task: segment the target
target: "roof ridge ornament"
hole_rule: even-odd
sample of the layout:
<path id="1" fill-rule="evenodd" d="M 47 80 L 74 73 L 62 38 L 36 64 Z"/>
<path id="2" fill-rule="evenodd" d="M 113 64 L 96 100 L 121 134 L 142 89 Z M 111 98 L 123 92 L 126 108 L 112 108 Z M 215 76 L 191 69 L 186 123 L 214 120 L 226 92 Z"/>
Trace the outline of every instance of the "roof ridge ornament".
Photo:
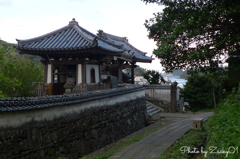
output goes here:
<path id="1" fill-rule="evenodd" d="M 74 20 L 76 19 L 74 18 L 73 17 L 72 21 L 69 22 L 70 27 L 71 26 L 76 25 L 78 25 L 78 22 Z"/>
<path id="2" fill-rule="evenodd" d="M 93 39 L 93 41 L 92 45 L 97 46 L 98 46 L 98 41 L 96 37 Z"/>
<path id="3" fill-rule="evenodd" d="M 124 39 L 124 41 L 128 42 L 128 41 L 127 37 L 123 37 Z"/>
<path id="4" fill-rule="evenodd" d="M 113 43 L 115 43 L 115 41 L 114 41 L 107 36 L 106 35 L 104 31 L 100 29 L 99 28 L 97 35 L 98 36 L 104 39 Z"/>

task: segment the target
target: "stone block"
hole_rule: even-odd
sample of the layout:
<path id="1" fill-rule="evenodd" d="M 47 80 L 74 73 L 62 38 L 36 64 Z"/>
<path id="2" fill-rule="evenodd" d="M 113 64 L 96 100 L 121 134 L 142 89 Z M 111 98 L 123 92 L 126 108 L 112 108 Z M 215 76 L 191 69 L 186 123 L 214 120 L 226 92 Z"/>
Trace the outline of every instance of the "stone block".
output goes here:
<path id="1" fill-rule="evenodd" d="M 86 153 L 85 152 L 85 145 L 83 141 L 79 143 L 78 142 L 77 148 L 78 152 L 80 152 L 82 154 Z"/>
<path id="2" fill-rule="evenodd" d="M 55 131 L 53 132 L 52 132 L 50 136 L 52 141 L 56 141 L 58 139 L 57 134 Z"/>
<path id="3" fill-rule="evenodd" d="M 14 154 L 18 154 L 19 153 L 21 149 L 20 148 L 20 144 L 21 143 L 17 142 L 13 144 L 15 145 L 14 146 L 13 150 Z"/>
<path id="4" fill-rule="evenodd" d="M 117 88 L 118 86 L 118 84 L 117 77 L 113 76 L 110 76 L 111 84 L 111 88 Z"/>
<path id="5" fill-rule="evenodd" d="M 45 145 L 50 143 L 51 141 L 50 135 L 51 134 L 47 133 L 43 136 L 43 140 L 42 138 L 43 142 L 44 145 L 45 143 Z"/>
<path id="6" fill-rule="evenodd" d="M 202 130 L 203 126 L 203 118 L 195 118 L 194 120 L 193 118 L 192 129 L 197 130 Z"/>

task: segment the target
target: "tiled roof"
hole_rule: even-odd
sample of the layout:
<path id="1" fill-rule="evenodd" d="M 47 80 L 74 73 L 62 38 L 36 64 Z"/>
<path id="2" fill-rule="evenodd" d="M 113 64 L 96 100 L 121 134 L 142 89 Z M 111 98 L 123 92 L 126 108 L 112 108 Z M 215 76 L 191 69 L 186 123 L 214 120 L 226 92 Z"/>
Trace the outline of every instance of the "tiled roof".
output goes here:
<path id="1" fill-rule="evenodd" d="M 128 59 L 128 58 L 131 59 L 133 58 L 137 60 L 134 61 L 141 62 L 150 62 L 154 59 L 153 58 L 146 56 L 145 57 L 146 52 L 141 51 L 136 48 L 129 43 L 127 38 L 125 37 L 120 37 L 110 34 L 103 32 L 102 30 L 98 30 L 98 34 L 97 35 L 115 44 L 121 45 L 123 50 L 128 50 L 124 52 L 121 57 L 117 57 L 119 58 Z"/>
<path id="2" fill-rule="evenodd" d="M 44 35 L 35 38 L 24 40 L 18 40 L 17 38 L 18 44 L 17 49 L 21 50 L 23 53 L 28 51 L 28 53 L 32 51 L 33 52 L 39 51 L 42 52 L 47 51 L 82 50 L 92 48 L 97 48 L 104 51 L 107 51 L 115 55 L 121 55 L 117 58 L 119 58 L 130 61 L 135 60 L 133 61 L 140 62 L 151 62 L 153 59 L 150 57 L 145 56 L 146 53 L 139 50 L 133 46 L 129 43 L 126 37 L 120 37 L 113 35 L 105 33 L 100 30 L 97 35 L 93 34 L 80 26 L 79 27 L 78 22 L 76 22 L 74 18 L 68 25 L 59 29 Z"/>
<path id="3" fill-rule="evenodd" d="M 128 93 L 144 90 L 145 88 L 139 85 L 127 85 L 124 87 L 120 87 L 118 88 L 105 90 L 90 92 L 80 94 L 60 95 L 47 96 L 39 97 L 31 97 L 23 98 L 25 97 L 13 98 L 0 98 L 0 112 L 11 111 L 29 110 L 34 109 L 38 109 L 57 106 L 75 104 L 88 101 L 111 97 Z"/>
<path id="4" fill-rule="evenodd" d="M 35 38 L 24 40 L 18 40 L 17 38 L 18 44 L 18 49 L 21 50 L 48 51 L 70 50 L 78 50 L 97 47 L 98 48 L 103 49 L 109 51 L 123 53 L 121 52 L 125 51 L 120 48 L 121 46 L 110 42 L 99 37 L 86 30 L 78 25 L 78 24 L 73 18 L 73 21 L 70 21 L 69 25 L 44 35 Z"/>

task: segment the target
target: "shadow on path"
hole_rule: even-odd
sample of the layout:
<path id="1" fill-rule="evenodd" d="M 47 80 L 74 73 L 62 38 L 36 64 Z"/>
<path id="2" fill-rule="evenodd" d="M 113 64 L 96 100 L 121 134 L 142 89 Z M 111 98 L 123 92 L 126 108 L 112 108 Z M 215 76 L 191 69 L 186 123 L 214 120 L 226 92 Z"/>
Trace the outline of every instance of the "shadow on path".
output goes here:
<path id="1" fill-rule="evenodd" d="M 134 143 L 126 147 L 121 149 L 121 150 L 110 157 L 108 158 L 111 159 L 151 159 L 151 158 L 160 156 L 163 152 L 163 151 L 169 147 L 177 140 L 191 129 L 192 124 L 192 120 L 195 118 L 203 118 L 204 121 L 206 121 L 208 117 L 212 116 L 214 112 L 208 112 L 204 113 L 194 114 L 172 113 L 160 113 L 156 115 L 159 116 L 164 117 L 165 120 L 161 120 L 159 121 L 162 125 L 166 125 L 164 127 L 146 136 L 137 142 Z"/>

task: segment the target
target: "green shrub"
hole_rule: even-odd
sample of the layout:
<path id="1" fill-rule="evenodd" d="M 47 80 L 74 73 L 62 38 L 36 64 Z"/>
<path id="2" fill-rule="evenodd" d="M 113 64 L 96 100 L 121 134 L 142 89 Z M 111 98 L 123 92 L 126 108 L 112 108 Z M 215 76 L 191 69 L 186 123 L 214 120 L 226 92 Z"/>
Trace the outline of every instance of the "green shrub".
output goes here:
<path id="1" fill-rule="evenodd" d="M 147 79 L 147 81 L 151 84 L 160 84 L 160 82 L 166 83 L 165 82 L 165 81 L 159 72 L 154 70 L 145 70 L 147 71 L 142 74 L 145 79 Z"/>
<path id="2" fill-rule="evenodd" d="M 197 75 L 192 75 L 187 78 L 188 81 L 185 86 L 184 89 L 181 89 L 181 95 L 182 93 L 187 100 L 188 98 L 188 102 L 190 106 L 189 109 L 194 112 L 203 109 L 209 109 L 213 108 L 213 85 L 211 80 L 208 76 L 204 75 L 200 75 L 196 74 Z"/>
<path id="3" fill-rule="evenodd" d="M 7 52 L 5 50 L 1 45 L 0 48 L 0 97 L 11 97 L 15 95 L 24 96 L 29 96 L 30 94 L 34 89 L 38 83 L 43 81 L 43 68 L 40 66 L 38 66 L 33 62 L 21 56 L 14 56 L 11 54 L 11 50 Z"/>
<path id="4" fill-rule="evenodd" d="M 208 119 L 207 125 L 209 134 L 209 138 L 207 144 L 207 148 L 209 151 L 210 146 L 218 147 L 217 150 L 221 150 L 222 148 L 227 151 L 231 146 L 235 148 L 239 148 L 237 147 L 240 146 L 240 97 L 240 87 L 237 89 L 233 89 L 232 94 L 231 94 L 221 103 L 220 103 L 213 116 Z M 226 154 L 209 154 L 210 159 L 211 158 L 231 158 L 233 159 L 238 158 L 239 155 L 236 151 L 234 154 L 228 154 L 228 157 L 226 157 Z"/>

